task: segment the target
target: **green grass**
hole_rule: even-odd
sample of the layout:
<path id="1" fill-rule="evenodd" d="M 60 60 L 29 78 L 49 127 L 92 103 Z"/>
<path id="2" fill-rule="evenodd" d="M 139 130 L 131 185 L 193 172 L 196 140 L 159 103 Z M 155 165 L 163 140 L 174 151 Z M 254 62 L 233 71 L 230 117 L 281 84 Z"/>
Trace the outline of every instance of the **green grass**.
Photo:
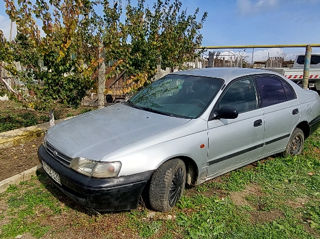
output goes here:
<path id="1" fill-rule="evenodd" d="M 279 157 L 259 163 L 255 168 L 245 168 L 234 171 L 226 176 L 222 176 L 221 180 L 209 182 L 199 186 L 195 189 L 195 193 L 184 197 L 179 201 L 178 208 L 173 212 L 178 216 L 173 224 L 174 231 L 178 231 L 182 237 L 193 238 L 315 238 L 320 237 L 320 156 L 314 148 L 319 148 L 320 136 L 319 131 L 307 140 L 304 154 L 300 156 L 283 158 Z M 235 192 L 242 191 L 249 185 L 254 185 L 259 188 L 260 192 L 247 195 L 245 199 L 249 205 L 235 205 L 229 195 Z M 305 199 L 305 203 L 295 207 L 295 201 Z M 149 229 L 142 227 L 139 232 L 142 237 Z M 215 191 L 223 190 L 228 196 L 221 196 Z M 144 224 L 136 218 L 136 224 Z M 254 217 L 260 214 L 260 219 Z"/>
<path id="2" fill-rule="evenodd" d="M 31 235 L 37 238 L 41 238 L 49 229 L 49 227 L 39 225 L 38 222 L 33 222 L 26 224 L 25 224 L 24 220 L 19 218 L 16 218 L 11 220 L 10 224 L 4 225 L 2 229 L 2 232 L 1 237 L 4 238 L 12 238 L 30 231 Z"/>
<path id="3" fill-rule="evenodd" d="M 303 213 L 303 217 L 305 221 L 307 221 L 310 225 L 310 227 L 316 230 L 320 233 L 320 207 L 319 202 L 309 202 L 305 209 Z"/>
<path id="4" fill-rule="evenodd" d="M 320 238 L 320 129 L 306 141 L 304 153 L 300 156 L 283 158 L 277 157 L 257 163 L 256 167 L 247 167 L 234 171 L 215 180 L 205 183 L 187 191 L 174 210 L 168 213 L 156 213 L 150 218 L 150 211 L 142 207 L 132 211 L 118 214 L 104 214 L 100 216 L 94 216 L 74 204 L 64 203 L 66 198 L 53 187 L 44 175 L 40 174 L 36 177 L 17 186 L 10 186 L 6 192 L 0 195 L 0 204 L 5 203 L 7 207 L 4 214 L 0 218 L 0 238 L 13 238 L 26 232 L 39 239 L 42 235 L 61 236 L 70 232 L 89 238 L 128 238 L 128 234 L 135 238 L 248 238 Z M 55 222 L 49 223 L 48 218 L 57 218 Z M 236 196 L 241 198 L 240 203 L 234 200 Z M 168 215 L 174 219 L 167 220 Z"/>
<path id="5" fill-rule="evenodd" d="M 33 237 L 40 238 L 51 228 L 48 226 L 41 225 L 41 220 L 48 215 L 57 214 L 61 213 L 61 208 L 59 207 L 57 199 L 42 185 L 36 184 L 34 182 L 37 178 L 33 178 L 32 180 L 22 183 L 18 186 L 13 185 L 9 187 L 3 196 L 6 198 L 8 208 L 6 217 L 10 218 L 10 223 L 4 225 L 1 229 L 0 238 L 11 238 L 24 233 L 29 232 Z M 41 216 L 39 213 L 41 210 Z"/>

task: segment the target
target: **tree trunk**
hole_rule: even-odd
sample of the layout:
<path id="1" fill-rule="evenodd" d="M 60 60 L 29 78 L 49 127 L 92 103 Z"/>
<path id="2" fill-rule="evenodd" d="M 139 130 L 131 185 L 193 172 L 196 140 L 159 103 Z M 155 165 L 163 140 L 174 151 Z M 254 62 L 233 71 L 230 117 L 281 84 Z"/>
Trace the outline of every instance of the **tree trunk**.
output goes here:
<path id="1" fill-rule="evenodd" d="M 308 89 L 309 85 L 309 72 L 310 68 L 311 56 L 312 49 L 310 45 L 307 45 L 306 48 L 305 56 L 304 60 L 304 64 L 303 79 L 303 89 Z"/>
<path id="2" fill-rule="evenodd" d="M 99 64 L 98 83 L 98 103 L 98 107 L 99 109 L 104 107 L 105 97 L 104 98 L 105 82 L 105 65 L 104 52 L 103 43 L 100 43 L 99 46 Z"/>
<path id="3" fill-rule="evenodd" d="M 49 115 L 50 120 L 49 123 L 50 127 L 54 126 L 55 124 L 54 111 L 52 110 L 50 110 Z"/>

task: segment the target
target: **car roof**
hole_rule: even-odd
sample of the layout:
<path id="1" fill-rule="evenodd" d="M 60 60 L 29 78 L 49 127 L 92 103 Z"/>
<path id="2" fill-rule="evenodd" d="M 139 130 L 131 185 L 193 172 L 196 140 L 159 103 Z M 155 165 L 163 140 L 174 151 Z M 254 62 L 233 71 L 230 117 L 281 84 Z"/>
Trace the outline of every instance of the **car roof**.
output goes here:
<path id="1" fill-rule="evenodd" d="M 264 73 L 279 75 L 276 73 L 271 71 L 258 69 L 246 68 L 241 68 L 221 67 L 216 67 L 212 68 L 194 69 L 188 70 L 175 72 L 170 74 L 185 75 L 199 76 L 208 77 L 219 78 L 224 79 L 226 83 L 228 83 L 234 79 L 243 76 L 257 74 L 266 74 Z"/>

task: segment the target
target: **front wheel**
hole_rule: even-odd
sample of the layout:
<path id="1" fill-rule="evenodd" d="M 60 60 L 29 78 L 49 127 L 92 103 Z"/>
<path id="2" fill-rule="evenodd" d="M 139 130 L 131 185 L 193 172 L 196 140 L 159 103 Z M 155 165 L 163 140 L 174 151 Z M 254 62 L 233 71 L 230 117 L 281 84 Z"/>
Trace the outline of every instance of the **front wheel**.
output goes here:
<path id="1" fill-rule="evenodd" d="M 183 161 L 179 159 L 172 159 L 174 160 L 167 161 L 156 170 L 151 179 L 150 185 L 149 196 L 150 204 L 153 209 L 159 211 L 168 211 L 172 209 L 180 198 L 183 193 L 185 187 L 186 177 L 186 169 L 185 165 Z"/>
<path id="2" fill-rule="evenodd" d="M 284 156 L 294 155 L 298 155 L 302 153 L 304 142 L 304 134 L 302 130 L 298 128 L 296 128 L 293 132 L 288 143 L 288 144 L 284 153 Z"/>

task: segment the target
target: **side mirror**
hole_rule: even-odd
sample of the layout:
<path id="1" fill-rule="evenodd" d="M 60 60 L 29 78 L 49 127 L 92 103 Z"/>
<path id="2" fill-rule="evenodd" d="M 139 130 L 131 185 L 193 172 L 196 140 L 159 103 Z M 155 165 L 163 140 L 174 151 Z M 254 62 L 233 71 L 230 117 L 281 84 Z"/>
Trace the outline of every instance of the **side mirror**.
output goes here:
<path id="1" fill-rule="evenodd" d="M 217 119 L 222 119 L 220 118 L 227 119 L 234 119 L 238 117 L 238 113 L 236 109 L 233 107 L 223 107 L 223 108 L 216 110 L 215 110 L 210 118 L 210 120 Z"/>

